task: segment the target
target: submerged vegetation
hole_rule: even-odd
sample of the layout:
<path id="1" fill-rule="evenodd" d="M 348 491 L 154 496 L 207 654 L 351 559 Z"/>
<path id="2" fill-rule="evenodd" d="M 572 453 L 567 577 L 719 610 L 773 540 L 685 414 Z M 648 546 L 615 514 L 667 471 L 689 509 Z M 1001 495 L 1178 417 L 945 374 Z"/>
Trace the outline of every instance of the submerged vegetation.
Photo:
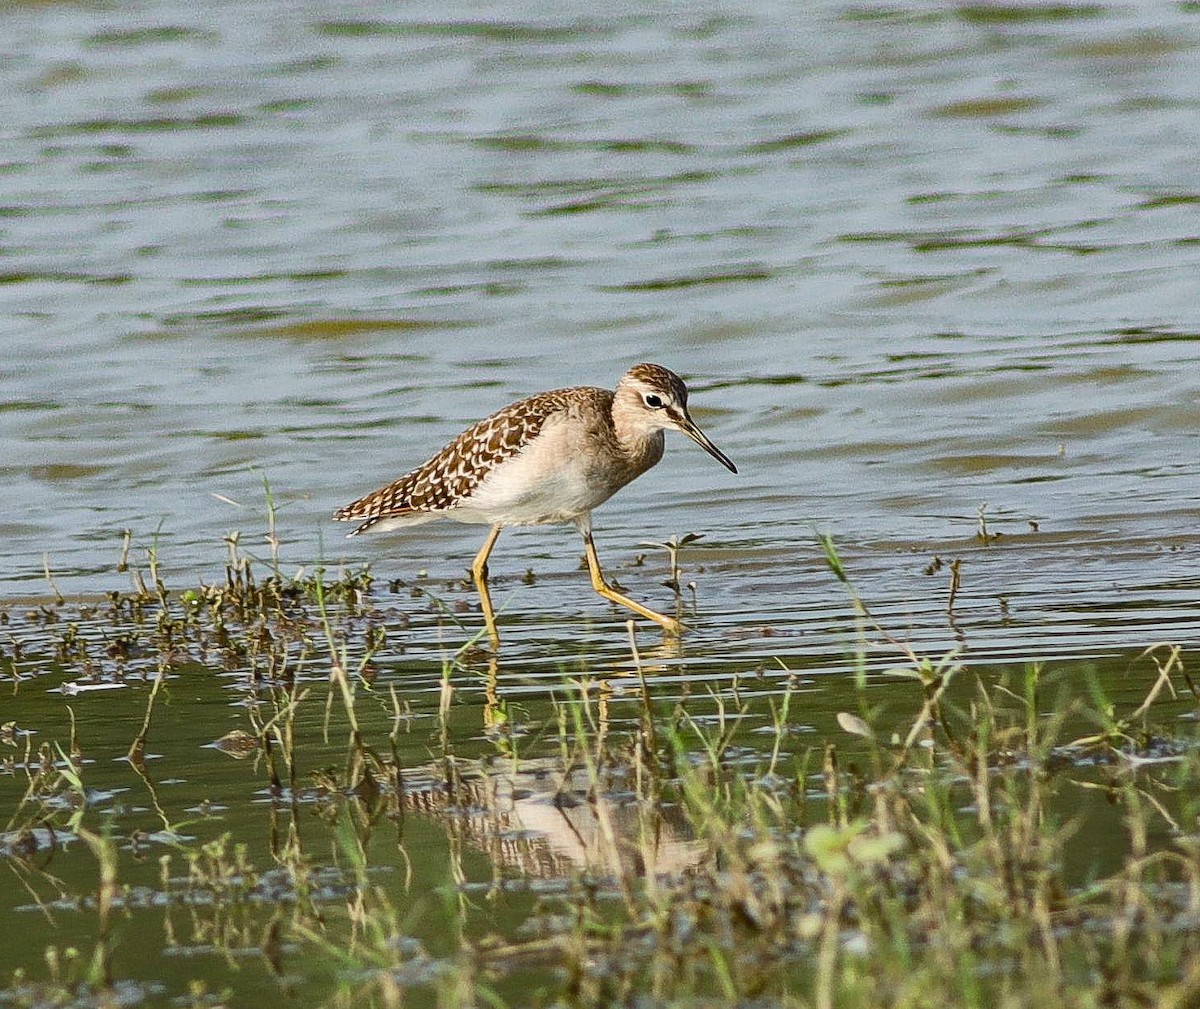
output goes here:
<path id="1" fill-rule="evenodd" d="M 628 670 L 618 677 L 573 668 L 549 692 L 510 691 L 521 677 L 463 632 L 419 697 L 406 689 L 397 635 L 406 618 L 366 571 L 281 573 L 272 526 L 270 560 L 253 563 L 232 536 L 223 581 L 168 590 L 152 546 L 140 568 L 123 555 L 134 589 L 84 604 L 56 598 L 0 614 L 0 668 L 11 687 L 0 732 L 3 888 L 0 1006 L 235 1005 L 279 991 L 305 1005 L 922 1007 L 927 1006 L 1188 1006 L 1200 999 L 1200 766 L 1194 717 L 1200 697 L 1181 648 L 1160 644 L 1124 661 L 1121 700 L 1093 669 L 974 669 L 958 654 L 927 658 L 895 641 L 859 596 L 831 543 L 826 557 L 857 615 L 861 646 L 890 653 L 894 667 L 847 677 L 828 725 L 803 727 L 809 681 L 787 668 L 757 673 L 754 692 L 738 682 L 679 690 L 640 653 L 630 626 Z M 89 697 L 122 687 L 123 704 L 83 710 Z M 679 591 L 682 538 L 669 544 L 670 580 Z"/>

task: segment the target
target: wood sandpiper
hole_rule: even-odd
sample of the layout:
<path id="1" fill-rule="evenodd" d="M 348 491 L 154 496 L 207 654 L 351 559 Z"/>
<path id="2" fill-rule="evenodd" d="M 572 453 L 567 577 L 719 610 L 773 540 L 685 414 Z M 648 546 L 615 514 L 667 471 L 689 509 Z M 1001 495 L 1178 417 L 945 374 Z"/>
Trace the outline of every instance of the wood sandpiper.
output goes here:
<path id="1" fill-rule="evenodd" d="M 514 403 L 471 426 L 429 460 L 393 482 L 337 510 L 333 519 L 362 523 L 349 535 L 407 527 L 441 519 L 492 526 L 471 567 L 491 643 L 498 647 L 499 637 L 487 584 L 487 561 L 504 526 L 573 523 L 581 534 L 593 588 L 598 594 L 661 625 L 668 633 L 679 634 L 683 626 L 674 618 L 651 610 L 613 588 L 603 576 L 592 535 L 591 511 L 661 460 L 664 449 L 664 429 L 685 433 L 734 474 L 738 469 L 693 422 L 687 409 L 688 389 L 678 376 L 660 365 L 644 363 L 631 368 L 612 391 L 591 387 L 575 387 L 544 392 Z"/>

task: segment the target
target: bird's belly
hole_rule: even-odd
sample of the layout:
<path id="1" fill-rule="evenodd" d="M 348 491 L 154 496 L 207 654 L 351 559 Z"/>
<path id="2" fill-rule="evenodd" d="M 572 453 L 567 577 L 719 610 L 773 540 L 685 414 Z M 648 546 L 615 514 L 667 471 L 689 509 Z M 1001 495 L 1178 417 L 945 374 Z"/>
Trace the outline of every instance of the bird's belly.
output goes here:
<path id="1" fill-rule="evenodd" d="M 548 459 L 541 453 L 530 455 L 518 455 L 507 460 L 475 488 L 470 497 L 461 502 L 447 517 L 466 522 L 513 525 L 568 523 L 589 512 L 613 494 L 622 484 L 596 478 L 581 461 L 569 458 Z"/>

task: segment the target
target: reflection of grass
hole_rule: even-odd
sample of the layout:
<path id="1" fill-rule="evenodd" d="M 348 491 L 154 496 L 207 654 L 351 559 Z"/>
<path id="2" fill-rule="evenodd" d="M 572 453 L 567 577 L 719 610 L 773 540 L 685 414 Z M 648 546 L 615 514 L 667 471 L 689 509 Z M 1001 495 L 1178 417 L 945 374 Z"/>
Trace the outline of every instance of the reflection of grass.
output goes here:
<path id="1" fill-rule="evenodd" d="M 46 657 L 12 643 L 4 658 L 16 696 L 0 741 L 25 788 L 0 837 L 4 865 L 62 934 L 64 901 L 89 909 L 92 937 L 58 942 L 1 984 L 0 1005 L 115 1004 L 156 978 L 120 979 L 122 922 L 136 915 L 159 916 L 163 948 L 203 948 L 236 964 L 251 956 L 264 977 L 309 1005 L 771 1005 L 825 1007 L 1192 1006 L 1200 999 L 1200 753 L 1191 734 L 1162 719 L 1197 691 L 1179 648 L 1149 648 L 1131 669 L 1148 684 L 1136 702 L 1114 700 L 1094 678 L 1087 693 L 1051 690 L 1044 668 L 979 675 L 959 653 L 930 659 L 892 639 L 862 598 L 831 540 L 822 541 L 830 570 L 852 598 L 862 651 L 881 647 L 897 658 L 887 677 L 909 692 L 905 718 L 885 710 L 864 658 L 846 684 L 840 735 L 798 750 L 792 730 L 805 697 L 785 669 L 764 718 L 734 688 L 656 700 L 631 634 L 635 676 L 613 683 L 584 668 L 556 687 L 548 716 L 521 737 L 499 692 L 507 672 L 493 655 L 481 676 L 469 642 L 445 660 L 434 712 L 414 720 L 401 681 L 382 689 L 372 670 L 396 629 L 376 607 L 368 572 L 282 574 L 273 527 L 265 577 L 232 536 L 224 582 L 172 592 L 163 584 L 154 549 L 148 573 L 77 621 L 57 602 L 30 611 L 28 623 L 53 645 Z M 95 682 L 153 682 L 129 751 L 141 803 L 162 823 L 157 884 L 132 886 L 147 839 L 136 836 L 130 811 L 103 807 L 74 735 L 62 746 L 20 732 L 22 694 L 45 668 Z M 146 749 L 168 750 L 172 718 L 188 717 L 186 698 L 163 702 L 181 662 L 238 673 L 245 762 L 228 765 L 245 785 L 247 811 L 215 837 L 171 810 Z M 190 958 L 180 1004 L 214 1004 L 222 997 L 203 959 Z M 455 696 L 464 675 L 485 689 L 484 723 L 463 727 Z M 1080 865 L 1076 853 L 1100 830 L 1106 865 Z"/>

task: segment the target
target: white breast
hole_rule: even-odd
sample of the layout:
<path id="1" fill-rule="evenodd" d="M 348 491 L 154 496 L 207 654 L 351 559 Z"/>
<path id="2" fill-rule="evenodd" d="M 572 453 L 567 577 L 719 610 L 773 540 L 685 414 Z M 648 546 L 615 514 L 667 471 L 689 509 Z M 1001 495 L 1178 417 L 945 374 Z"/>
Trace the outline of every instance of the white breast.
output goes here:
<path id="1" fill-rule="evenodd" d="M 463 522 L 515 525 L 568 523 L 596 508 L 641 471 L 610 455 L 596 453 L 594 445 L 586 445 L 579 426 L 556 417 L 548 420 L 536 438 L 519 453 L 500 464 L 475 488 L 470 496 L 445 516 Z"/>

